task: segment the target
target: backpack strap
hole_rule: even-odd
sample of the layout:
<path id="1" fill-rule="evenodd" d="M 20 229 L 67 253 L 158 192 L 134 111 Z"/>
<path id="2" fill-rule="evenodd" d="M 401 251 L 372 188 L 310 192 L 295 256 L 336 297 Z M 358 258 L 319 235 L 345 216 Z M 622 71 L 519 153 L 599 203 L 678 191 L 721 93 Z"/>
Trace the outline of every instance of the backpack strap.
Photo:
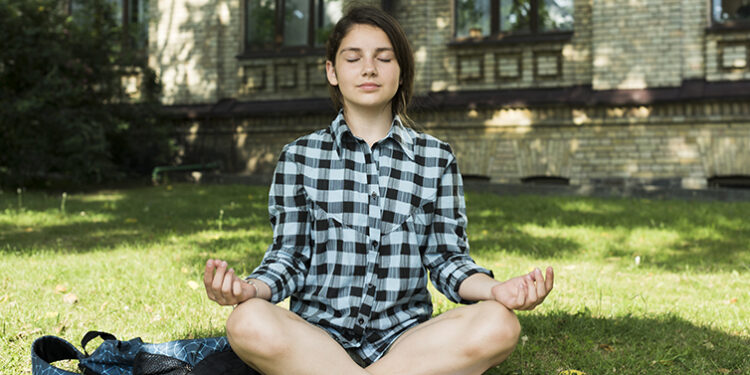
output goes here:
<path id="1" fill-rule="evenodd" d="M 81 341 L 81 346 L 84 351 L 86 357 L 90 356 L 86 350 L 86 345 L 92 340 L 100 336 L 104 340 L 117 340 L 115 336 L 109 333 L 101 331 L 88 331 L 84 336 Z"/>
<path id="2" fill-rule="evenodd" d="M 77 348 L 67 341 L 61 338 L 54 336 L 45 336 L 36 339 L 32 345 L 31 355 L 32 371 L 32 375 L 75 375 L 75 373 L 60 369 L 50 364 L 62 360 L 79 360 L 85 357 Z"/>

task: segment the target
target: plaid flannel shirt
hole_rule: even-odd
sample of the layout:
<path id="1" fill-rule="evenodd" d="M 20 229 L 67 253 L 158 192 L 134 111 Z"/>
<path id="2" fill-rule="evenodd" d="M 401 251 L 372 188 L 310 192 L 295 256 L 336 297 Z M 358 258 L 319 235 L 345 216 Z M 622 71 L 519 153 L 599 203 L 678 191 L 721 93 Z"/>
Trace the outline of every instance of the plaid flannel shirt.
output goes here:
<path id="1" fill-rule="evenodd" d="M 452 301 L 464 303 L 457 292 L 461 281 L 479 271 L 492 276 L 491 272 L 475 264 L 469 255 L 462 183 L 455 158 L 448 144 L 428 135 L 404 127 L 397 115 L 386 138 L 369 147 L 365 141 L 351 134 L 341 112 L 329 127 L 298 139 L 282 148 L 269 195 L 269 209 L 273 231 L 273 241 L 260 264 L 249 277 L 265 282 L 271 287 L 273 304 L 291 296 L 290 309 L 309 322 L 326 330 L 345 348 L 359 350 L 360 356 L 370 363 L 378 359 L 395 339 L 407 329 L 430 318 L 432 313 L 431 297 L 427 289 L 427 271 L 435 287 Z"/>

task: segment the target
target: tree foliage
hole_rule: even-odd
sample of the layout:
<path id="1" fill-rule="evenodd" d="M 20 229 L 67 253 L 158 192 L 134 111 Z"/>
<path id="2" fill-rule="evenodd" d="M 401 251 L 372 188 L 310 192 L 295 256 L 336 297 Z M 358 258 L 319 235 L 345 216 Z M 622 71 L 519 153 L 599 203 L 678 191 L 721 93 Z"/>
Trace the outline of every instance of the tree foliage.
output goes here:
<path id="1" fill-rule="evenodd" d="M 167 129 L 157 121 L 158 98 L 160 87 L 154 72 L 147 67 L 145 59 L 139 58 L 129 38 L 115 20 L 112 2 L 105 0 L 76 0 L 76 10 L 72 16 L 55 0 L 0 0 L 0 85 L 0 185 L 11 186 L 49 185 L 54 182 L 82 184 L 104 182 L 148 171 L 154 164 L 168 162 L 170 151 Z M 135 97 L 125 90 L 124 79 L 139 75 L 141 84 Z"/>

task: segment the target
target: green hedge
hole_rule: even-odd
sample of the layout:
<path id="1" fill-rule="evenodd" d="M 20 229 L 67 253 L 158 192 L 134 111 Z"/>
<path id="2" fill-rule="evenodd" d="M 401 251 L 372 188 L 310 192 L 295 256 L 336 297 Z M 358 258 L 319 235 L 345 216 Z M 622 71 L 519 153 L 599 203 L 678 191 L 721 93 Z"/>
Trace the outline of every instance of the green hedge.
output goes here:
<path id="1" fill-rule="evenodd" d="M 157 116 L 160 85 L 154 73 L 130 46 L 135 44 L 116 22 L 111 2 L 106 0 L 76 0 L 76 11 L 71 15 L 54 0 L 0 0 L 0 33 L 3 37 L 0 49 L 0 151 L 0 184 L 7 187 L 26 186 L 49 186 L 60 183 L 77 185 L 106 182 L 148 172 L 154 165 L 169 162 L 171 151 L 167 129 L 159 123 Z M 125 92 L 121 79 L 138 71 L 142 78 L 137 99 Z"/>

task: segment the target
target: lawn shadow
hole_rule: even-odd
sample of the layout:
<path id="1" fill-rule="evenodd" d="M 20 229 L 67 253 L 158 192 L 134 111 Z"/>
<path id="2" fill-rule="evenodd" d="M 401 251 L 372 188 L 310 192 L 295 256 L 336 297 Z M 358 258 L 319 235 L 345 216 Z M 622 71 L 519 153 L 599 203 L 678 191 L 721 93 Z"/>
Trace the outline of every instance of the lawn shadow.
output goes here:
<path id="1" fill-rule="evenodd" d="M 42 193 L 26 193 L 22 212 L 16 209 L 14 198 L 0 195 L 0 210 L 5 209 L 5 216 L 0 222 L 0 252 L 24 252 L 49 250 L 74 253 L 111 249 L 126 244 L 138 247 L 146 247 L 178 236 L 181 241 L 201 233 L 220 233 L 232 238 L 238 232 L 254 228 L 270 232 L 267 211 L 267 189 L 259 187 L 235 186 L 206 186 L 183 184 L 172 188 L 158 187 L 136 188 L 83 195 L 73 195 L 67 200 L 65 214 L 61 213 L 59 200 Z"/>
<path id="2" fill-rule="evenodd" d="M 500 196 L 488 193 L 468 193 L 467 198 L 467 212 L 472 250 L 477 253 L 501 250 L 523 255 L 547 257 L 574 256 L 590 247 L 590 242 L 572 239 L 565 235 L 566 231 L 582 229 L 593 229 L 608 241 L 603 257 L 632 257 L 640 254 L 627 242 L 641 233 L 659 232 L 667 241 L 650 247 L 665 250 L 649 255 L 650 264 L 667 270 L 678 271 L 690 267 L 696 269 L 731 270 L 750 265 L 750 243 L 745 239 L 750 238 L 750 225 L 745 218 L 750 210 L 750 202 L 702 202 L 669 200 L 664 201 L 618 198 L 557 197 L 535 196 Z M 560 235 L 537 234 L 529 230 L 529 226 L 557 229 Z"/>
<path id="3" fill-rule="evenodd" d="M 485 373 L 490 375 L 513 374 L 556 374 L 563 370 L 578 370 L 588 374 L 620 373 L 627 374 L 707 374 L 727 370 L 727 374 L 750 374 L 750 338 L 733 335 L 706 327 L 699 326 L 675 316 L 664 316 L 648 318 L 630 316 L 611 318 L 593 317 L 588 310 L 576 313 L 553 312 L 546 315 L 532 314 L 521 314 L 522 335 L 527 339 L 521 341 L 515 351 L 507 361 Z"/>

